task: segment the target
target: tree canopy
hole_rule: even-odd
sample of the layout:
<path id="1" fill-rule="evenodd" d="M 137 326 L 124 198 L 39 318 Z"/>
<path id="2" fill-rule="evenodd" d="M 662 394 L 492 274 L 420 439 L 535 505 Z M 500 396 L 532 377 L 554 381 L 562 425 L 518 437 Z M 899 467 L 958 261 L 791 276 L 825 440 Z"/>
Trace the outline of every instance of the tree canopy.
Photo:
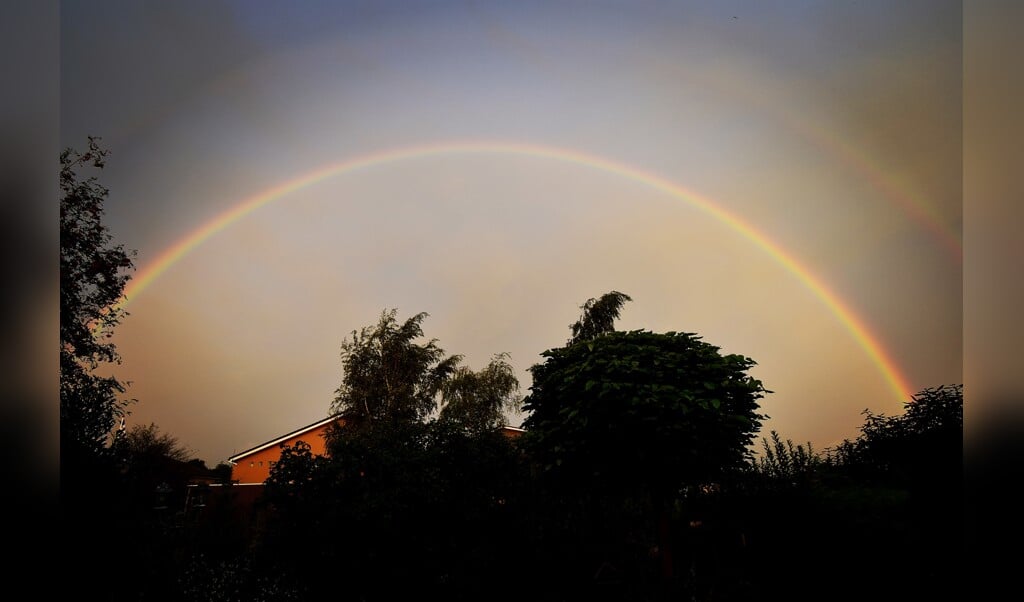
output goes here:
<path id="1" fill-rule="evenodd" d="M 469 433 L 480 433 L 502 427 L 506 424 L 505 412 L 517 409 L 520 401 L 518 380 L 505 352 L 494 356 L 486 367 L 476 372 L 465 366 L 458 366 L 441 386 L 441 408 L 439 420 L 457 425 Z"/>
<path id="2" fill-rule="evenodd" d="M 893 481 L 949 480 L 949 474 L 958 475 L 963 468 L 963 386 L 956 384 L 922 389 L 905 404 L 903 414 L 890 416 L 865 410 L 865 421 L 856 440 L 847 440 L 829 452 L 830 462 L 872 477 Z M 929 474 L 936 471 L 943 471 L 943 476 Z"/>
<path id="3" fill-rule="evenodd" d="M 113 329 L 126 314 L 117 305 L 132 270 L 134 253 L 127 252 L 122 245 L 112 243 L 113 238 L 102 220 L 108 190 L 99 184 L 96 177 L 82 178 L 77 171 L 91 167 L 101 170 L 108 152 L 100 146 L 97 138 L 90 137 L 87 149 L 83 154 L 69 148 L 60 154 L 60 426 L 63 460 L 75 453 L 102 455 L 118 418 L 124 415 L 127 402 L 120 397 L 126 386 L 116 378 L 97 374 L 96 369 L 102 364 L 116 363 L 120 359 L 111 338 Z"/>
<path id="4" fill-rule="evenodd" d="M 479 558 L 510 555 L 502 539 L 480 536 L 509 527 L 502 521 L 519 475 L 518 457 L 511 443 L 498 429 L 505 422 L 503 412 L 517 405 L 519 385 L 506 353 L 495 354 L 487 366 L 477 372 L 461 364 L 462 356 L 446 354 L 436 340 L 423 337 L 422 322 L 428 314 L 420 313 L 400 322 L 394 309 L 383 311 L 377 323 L 354 332 L 342 343 L 343 378 L 330 409 L 344 417 L 327 432 L 328 455 L 317 456 L 302 442 L 284 449 L 266 484 L 265 501 L 275 509 L 265 531 L 266 541 L 281 549 L 316 546 L 311 558 L 284 559 L 285 565 L 306 583 L 344 576 L 346 590 L 359 599 L 394 599 L 407 583 L 417 583 L 421 592 L 442 592 L 456 581 L 464 591 L 493 584 L 498 566 L 478 566 Z"/>
<path id="5" fill-rule="evenodd" d="M 169 433 L 163 433 L 154 422 L 147 425 L 135 425 L 126 431 L 123 436 L 123 444 L 127 453 L 131 456 L 163 457 L 180 462 L 187 462 L 194 459 L 194 455 L 188 447 L 179 441 L 177 437 Z"/>
<path id="6" fill-rule="evenodd" d="M 627 295 L 618 291 L 611 291 L 598 298 L 588 299 L 580 308 L 582 312 L 578 320 L 570 326 L 572 335 L 567 344 L 594 338 L 602 334 L 614 331 L 614 322 L 619 316 L 623 305 L 632 298 Z"/>
<path id="7" fill-rule="evenodd" d="M 528 413 L 525 438 L 545 471 L 571 478 L 638 487 L 651 487 L 664 492 L 713 479 L 729 468 L 743 466 L 748 456 L 748 447 L 761 425 L 758 401 L 766 392 L 761 382 L 745 373 L 755 361 L 739 355 L 724 355 L 692 333 L 610 332 L 599 337 L 543 352 L 544 363 L 532 366 L 533 384 L 523 406 Z"/>
<path id="8" fill-rule="evenodd" d="M 462 357 L 457 355 L 447 356 L 434 339 L 418 342 L 423 337 L 422 322 L 428 314 L 421 312 L 400 323 L 397 319 L 397 309 L 383 311 L 376 325 L 351 332 L 351 339 L 344 339 L 341 352 L 344 375 L 331 408 L 332 412 L 342 414 L 354 423 L 369 424 L 384 422 L 396 424 L 423 420 L 437 409 L 437 397 L 446 381 L 453 375 Z"/>

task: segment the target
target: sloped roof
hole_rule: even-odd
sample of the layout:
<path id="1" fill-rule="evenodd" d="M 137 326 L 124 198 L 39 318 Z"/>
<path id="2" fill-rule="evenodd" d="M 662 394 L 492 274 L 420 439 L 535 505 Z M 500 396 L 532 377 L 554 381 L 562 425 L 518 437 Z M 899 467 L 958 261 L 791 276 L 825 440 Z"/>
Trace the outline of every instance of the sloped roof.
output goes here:
<path id="1" fill-rule="evenodd" d="M 229 457 L 227 461 L 231 464 L 236 464 L 245 457 L 252 454 L 274 446 L 294 437 L 316 429 L 340 418 L 340 415 L 334 415 L 293 431 Z"/>

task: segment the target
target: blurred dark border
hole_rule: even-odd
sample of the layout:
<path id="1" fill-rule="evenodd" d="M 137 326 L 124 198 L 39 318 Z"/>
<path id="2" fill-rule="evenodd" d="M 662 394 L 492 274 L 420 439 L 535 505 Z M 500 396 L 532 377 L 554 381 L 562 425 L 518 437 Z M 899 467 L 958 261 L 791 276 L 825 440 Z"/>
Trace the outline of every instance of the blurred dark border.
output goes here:
<path id="1" fill-rule="evenodd" d="M 57 181 L 59 149 L 59 3 L 49 0 L 9 0 L 1 4 L 0 31 L 3 82 L 0 175 L 0 261 L 4 295 L 0 315 L 4 321 L 0 362 L 4 372 L 0 378 L 0 439 L 4 446 L 9 493 L 2 496 L 12 512 L 40 513 L 55 505 L 58 482 L 58 337 L 59 250 Z"/>
<path id="2" fill-rule="evenodd" d="M 963 104 L 964 108 L 964 291 L 965 479 L 967 540 L 978 589 L 1001 586 L 999 575 L 1015 575 L 1017 555 L 996 554 L 1006 543 L 1014 550 L 1022 532 L 1017 489 L 1024 436 L 1022 373 L 1024 320 L 1018 313 L 1024 305 L 1024 182 L 1024 120 L 1018 110 L 1024 103 L 1024 72 L 1018 60 L 1024 53 L 1019 32 L 1024 20 L 1024 3 L 1004 0 L 964 2 Z M 4 503 L 16 520 L 34 518 L 55 504 L 58 485 L 57 460 L 59 454 L 56 345 L 58 337 L 57 182 L 60 122 L 59 3 L 48 0 L 7 0 L 1 7 L 0 32 L 3 81 L 0 170 L 0 253 L 4 291 L 1 315 L 4 321 L 0 416 L 7 471 Z M 33 540 L 47 541 L 36 531 Z"/>
<path id="3" fill-rule="evenodd" d="M 963 171 L 964 175 L 964 377 L 965 415 L 964 432 L 967 569 L 972 572 L 969 590 L 976 599 L 993 598 L 1019 569 L 1018 548 L 1023 529 L 1018 493 L 1024 447 L 1024 413 L 1022 387 L 1024 355 L 1024 320 L 1020 314 L 1024 301 L 1024 119 L 1019 110 L 1024 104 L 1024 71 L 1019 62 L 1024 53 L 1024 39 L 1019 34 L 1024 23 L 1024 2 L 1002 1 L 970 1 L 963 3 L 964 31 L 963 75 L 964 137 Z"/>

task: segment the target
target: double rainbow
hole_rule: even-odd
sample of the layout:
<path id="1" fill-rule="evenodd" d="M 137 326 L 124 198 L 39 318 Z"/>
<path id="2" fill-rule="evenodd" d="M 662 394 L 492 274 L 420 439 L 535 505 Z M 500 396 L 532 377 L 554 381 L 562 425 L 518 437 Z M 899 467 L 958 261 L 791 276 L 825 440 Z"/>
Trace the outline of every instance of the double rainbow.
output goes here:
<path id="1" fill-rule="evenodd" d="M 210 238 L 257 209 L 301 189 L 330 178 L 368 168 L 401 161 L 431 157 L 467 154 L 519 155 L 557 161 L 614 174 L 645 185 L 677 199 L 705 213 L 733 229 L 769 255 L 799 279 L 837 318 L 878 368 L 891 391 L 902 402 L 911 398 L 911 391 L 900 369 L 860 318 L 803 265 L 794 257 L 742 219 L 707 198 L 654 174 L 600 157 L 573 150 L 530 144 L 502 142 L 451 142 L 386 150 L 324 166 L 248 197 L 200 226 L 166 249 L 129 282 L 123 298 L 114 308 L 124 308 L 143 293 L 150 285 L 182 258 Z"/>

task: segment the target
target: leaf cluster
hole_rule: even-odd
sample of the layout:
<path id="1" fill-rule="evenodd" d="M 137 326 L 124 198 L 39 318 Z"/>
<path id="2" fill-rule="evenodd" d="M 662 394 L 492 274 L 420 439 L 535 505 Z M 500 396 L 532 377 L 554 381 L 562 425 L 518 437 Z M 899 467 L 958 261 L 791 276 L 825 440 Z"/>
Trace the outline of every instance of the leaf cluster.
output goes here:
<path id="1" fill-rule="evenodd" d="M 83 154 L 68 148 L 61 153 L 60 188 L 60 318 L 61 349 L 93 368 L 100 362 L 113 362 L 118 359 L 115 347 L 109 340 L 112 335 L 111 328 L 119 323 L 126 312 L 116 306 L 130 277 L 127 272 L 132 269 L 134 252 L 130 253 L 120 244 L 112 244 L 112 236 L 103 221 L 104 204 L 109 191 L 99 183 L 95 176 L 83 179 L 76 170 L 90 165 L 95 168 L 102 168 L 108 151 L 99 146 L 98 138 L 90 137 L 88 150 Z"/>
<path id="2" fill-rule="evenodd" d="M 154 422 L 147 425 L 135 425 L 124 433 L 122 440 L 119 436 L 118 441 L 124 448 L 129 457 L 142 457 L 140 456 L 166 458 L 180 462 L 188 462 L 194 458 L 194 453 L 175 436 L 169 433 L 162 433 Z"/>
<path id="3" fill-rule="evenodd" d="M 622 306 L 628 301 L 632 301 L 631 297 L 618 291 L 611 291 L 598 298 L 590 298 L 580 307 L 581 314 L 578 320 L 569 326 L 572 334 L 567 344 L 571 344 L 580 341 L 591 339 L 606 333 L 614 332 L 614 321 L 619 317 Z"/>
<path id="4" fill-rule="evenodd" d="M 763 454 L 752 461 L 751 466 L 755 472 L 763 478 L 771 482 L 793 485 L 802 483 L 809 479 L 823 464 L 823 460 L 815 451 L 811 443 L 794 445 L 791 439 L 783 440 L 777 431 L 771 430 L 769 438 L 762 438 L 762 444 Z"/>
<path id="5" fill-rule="evenodd" d="M 68 148 L 61 153 L 59 182 L 60 202 L 60 418 L 62 445 L 84 454 L 97 457 L 104 455 L 108 437 L 117 419 L 124 416 L 127 401 L 120 398 L 125 389 L 125 384 L 113 377 L 94 374 L 100 364 L 121 361 L 111 340 L 112 330 L 126 314 L 117 304 L 121 299 L 133 265 L 134 252 L 130 253 L 121 245 L 112 243 L 112 236 L 103 221 L 104 205 L 108 192 L 94 177 L 82 178 L 77 171 L 90 167 L 102 169 L 108 152 L 100 146 L 97 138 L 90 137 L 87 151 L 83 153 Z"/>
<path id="6" fill-rule="evenodd" d="M 963 406 L 963 385 L 955 384 L 923 389 L 914 395 L 905 405 L 903 414 L 894 416 L 864 410 L 865 420 L 856 439 L 843 441 L 840 445 L 828 450 L 826 458 L 829 464 L 870 477 L 893 481 L 904 481 L 921 478 L 926 466 L 929 471 L 941 466 L 957 471 L 962 470 Z"/>
<path id="7" fill-rule="evenodd" d="M 418 342 L 423 337 L 422 322 L 428 314 L 421 312 L 400 323 L 397 319 L 397 309 L 383 311 L 376 325 L 351 332 L 351 338 L 342 343 L 341 355 L 344 375 L 332 405 L 332 412 L 344 415 L 354 422 L 363 423 L 387 421 L 396 423 L 421 421 L 437 409 L 437 396 L 446 380 L 452 375 L 462 358 L 457 355 L 447 356 L 434 339 Z"/>
<path id="8" fill-rule="evenodd" d="M 524 441 L 546 472 L 609 483 L 630 482 L 667 489 L 711 479 L 728 468 L 743 465 L 748 447 L 762 420 L 757 400 L 767 393 L 760 382 L 745 372 L 756 363 L 745 356 L 720 354 L 719 348 L 704 342 L 696 334 L 671 332 L 661 334 L 639 330 L 627 332 L 615 332 L 543 352 L 544 362 L 532 367 L 533 385 L 522 407 L 531 414 L 524 424 Z"/>
<path id="9" fill-rule="evenodd" d="M 483 433 L 501 428 L 506 422 L 506 412 L 517 410 L 521 401 L 518 380 L 505 352 L 495 355 L 486 367 L 477 372 L 466 366 L 458 366 L 441 386 L 439 420 L 455 425 L 470 433 Z"/>

